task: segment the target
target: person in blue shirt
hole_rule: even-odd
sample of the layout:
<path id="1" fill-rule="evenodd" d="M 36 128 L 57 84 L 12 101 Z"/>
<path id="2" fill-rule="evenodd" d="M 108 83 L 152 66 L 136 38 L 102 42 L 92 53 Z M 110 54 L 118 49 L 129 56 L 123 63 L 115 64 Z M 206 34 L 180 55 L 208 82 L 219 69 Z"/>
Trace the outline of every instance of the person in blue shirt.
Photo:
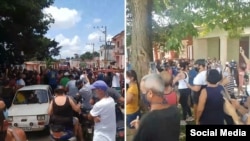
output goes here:
<path id="1" fill-rule="evenodd" d="M 189 82 L 187 82 L 191 85 L 193 85 L 193 81 L 195 77 L 198 73 L 193 66 L 193 61 L 190 61 L 189 68 L 189 73 L 188 71 L 189 78 Z M 191 107 L 193 104 L 193 97 L 194 93 L 195 92 L 191 91 Z"/>
<path id="2" fill-rule="evenodd" d="M 132 69 L 132 67 L 130 63 L 128 61 L 127 63 L 127 69 L 126 70 L 128 71 Z"/>
<path id="3" fill-rule="evenodd" d="M 188 74 L 189 76 L 189 84 L 192 85 L 193 85 L 193 81 L 198 72 L 197 72 L 193 66 L 188 66 L 190 67 L 189 70 Z"/>
<path id="4" fill-rule="evenodd" d="M 48 83 L 51 87 L 54 93 L 54 90 L 57 86 L 57 73 L 55 69 L 51 68 L 47 75 L 48 75 Z"/>

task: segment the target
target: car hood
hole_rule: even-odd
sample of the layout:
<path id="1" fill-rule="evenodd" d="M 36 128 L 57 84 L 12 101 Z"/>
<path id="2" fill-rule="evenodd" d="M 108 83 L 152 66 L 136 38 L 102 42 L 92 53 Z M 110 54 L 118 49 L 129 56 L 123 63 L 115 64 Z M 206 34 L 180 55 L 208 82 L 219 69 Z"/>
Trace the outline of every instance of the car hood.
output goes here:
<path id="1" fill-rule="evenodd" d="M 49 103 L 44 103 L 42 104 L 26 104 L 12 105 L 8 110 L 8 116 L 14 116 L 31 115 L 39 115 L 48 114 L 48 111 Z"/>

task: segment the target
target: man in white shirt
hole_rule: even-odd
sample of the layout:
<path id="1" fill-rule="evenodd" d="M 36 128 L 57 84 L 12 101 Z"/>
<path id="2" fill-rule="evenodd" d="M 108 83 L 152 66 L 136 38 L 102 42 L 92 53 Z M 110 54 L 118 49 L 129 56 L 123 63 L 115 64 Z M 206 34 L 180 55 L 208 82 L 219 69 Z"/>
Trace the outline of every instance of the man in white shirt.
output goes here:
<path id="1" fill-rule="evenodd" d="M 99 100 L 100 101 L 96 102 L 91 111 L 89 117 L 93 119 L 95 123 L 94 130 L 94 134 L 93 141 L 115 141 L 116 131 L 116 124 L 115 107 L 115 103 L 113 99 L 114 98 L 109 97 L 107 93 L 106 92 L 108 88 L 107 84 L 103 81 L 101 80 L 99 80 L 90 85 L 90 88 L 94 90 Z"/>
<path id="2" fill-rule="evenodd" d="M 121 89 L 120 84 L 120 73 L 116 73 L 118 72 L 114 73 L 113 72 L 112 83 L 112 88 L 116 89 L 119 93 Z"/>
<path id="3" fill-rule="evenodd" d="M 86 76 L 86 72 L 84 70 L 80 76 L 80 79 L 83 80 Z"/>
<path id="4" fill-rule="evenodd" d="M 16 81 L 16 89 L 18 89 L 25 86 L 26 84 L 24 80 L 24 74 L 19 74 L 19 75 Z"/>
<path id="5" fill-rule="evenodd" d="M 188 87 L 193 91 L 194 91 L 193 99 L 194 107 L 193 106 L 194 110 L 194 115 L 196 120 L 196 115 L 198 102 L 200 94 L 202 89 L 206 87 L 207 84 L 206 79 L 207 75 L 206 64 L 206 60 L 204 59 L 199 59 L 195 61 L 194 66 L 196 70 L 198 73 L 194 79 L 193 81 L 193 85 L 187 84 Z"/>

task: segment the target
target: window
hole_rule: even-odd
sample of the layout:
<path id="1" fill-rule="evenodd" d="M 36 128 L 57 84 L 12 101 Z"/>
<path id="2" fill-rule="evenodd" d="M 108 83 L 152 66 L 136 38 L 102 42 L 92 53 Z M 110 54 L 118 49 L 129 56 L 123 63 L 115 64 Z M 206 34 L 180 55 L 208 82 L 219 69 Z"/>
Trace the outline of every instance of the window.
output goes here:
<path id="1" fill-rule="evenodd" d="M 18 91 L 15 96 L 13 104 L 35 104 L 39 103 L 39 104 L 43 103 L 47 103 L 48 101 L 48 94 L 46 90 L 28 90 L 24 91 Z"/>
<path id="2" fill-rule="evenodd" d="M 119 44 L 119 40 L 117 43 L 117 47 L 118 49 L 120 45 Z"/>

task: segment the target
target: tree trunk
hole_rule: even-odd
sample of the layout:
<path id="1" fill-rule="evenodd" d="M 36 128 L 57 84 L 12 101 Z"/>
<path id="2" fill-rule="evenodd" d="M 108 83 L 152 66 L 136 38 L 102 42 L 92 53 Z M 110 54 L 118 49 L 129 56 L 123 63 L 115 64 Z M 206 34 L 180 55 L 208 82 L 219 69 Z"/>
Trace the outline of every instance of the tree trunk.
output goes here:
<path id="1" fill-rule="evenodd" d="M 151 15 L 152 9 L 152 0 L 131 0 L 131 9 L 133 17 L 132 24 L 132 34 L 131 55 L 131 61 L 132 67 L 136 72 L 138 77 L 138 81 L 140 81 L 142 77 L 148 73 L 149 71 L 149 62 L 154 60 L 153 59 L 152 40 L 151 34 L 152 36 L 152 13 Z"/>

